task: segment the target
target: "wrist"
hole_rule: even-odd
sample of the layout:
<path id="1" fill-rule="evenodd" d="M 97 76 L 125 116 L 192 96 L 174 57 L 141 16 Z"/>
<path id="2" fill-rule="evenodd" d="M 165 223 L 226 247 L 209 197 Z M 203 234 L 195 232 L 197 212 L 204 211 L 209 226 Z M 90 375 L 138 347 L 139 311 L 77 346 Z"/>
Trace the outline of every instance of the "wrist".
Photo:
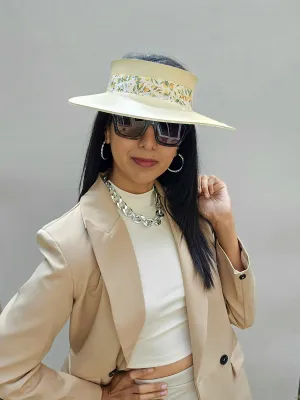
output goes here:
<path id="1" fill-rule="evenodd" d="M 231 214 L 221 215 L 223 216 L 217 216 L 213 219 L 211 223 L 215 231 L 216 231 L 224 227 L 234 227 L 235 225 L 233 214 L 229 213 Z"/>

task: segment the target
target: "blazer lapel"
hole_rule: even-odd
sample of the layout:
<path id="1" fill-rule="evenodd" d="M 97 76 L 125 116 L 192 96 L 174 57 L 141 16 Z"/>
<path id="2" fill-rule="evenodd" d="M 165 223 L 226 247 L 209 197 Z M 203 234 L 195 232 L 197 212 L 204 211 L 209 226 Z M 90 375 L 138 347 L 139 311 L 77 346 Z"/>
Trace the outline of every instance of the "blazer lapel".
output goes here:
<path id="1" fill-rule="evenodd" d="M 200 367 L 206 339 L 207 331 L 208 305 L 208 300 L 203 283 L 199 276 L 195 272 L 195 270 L 186 241 L 182 236 L 181 231 L 178 226 L 170 215 L 166 213 L 177 246 L 182 272 L 185 294 L 188 319 L 193 357 L 194 373 L 195 382 L 198 381 L 201 373 Z M 157 188 L 159 193 L 164 196 L 163 190 L 160 184 L 156 183 Z"/>
<path id="2" fill-rule="evenodd" d="M 145 320 L 145 304 L 139 270 L 137 262 L 128 231 L 124 222 L 120 217 L 116 207 L 112 201 L 108 191 L 100 176 L 95 183 L 86 194 L 82 197 L 80 202 L 82 217 L 90 239 L 109 297 L 112 310 L 112 314 L 124 356 L 128 365 L 135 345 L 137 341 Z"/>

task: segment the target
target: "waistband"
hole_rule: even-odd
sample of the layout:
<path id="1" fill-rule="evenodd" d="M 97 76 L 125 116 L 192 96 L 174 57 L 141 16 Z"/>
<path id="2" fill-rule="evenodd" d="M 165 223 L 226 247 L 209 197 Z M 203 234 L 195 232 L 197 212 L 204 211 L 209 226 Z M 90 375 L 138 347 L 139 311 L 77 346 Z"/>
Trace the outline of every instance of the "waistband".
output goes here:
<path id="1" fill-rule="evenodd" d="M 191 382 L 194 380 L 194 374 L 193 376 L 194 371 L 193 366 L 190 367 L 180 372 L 170 376 L 153 379 L 149 380 L 145 380 L 135 379 L 136 384 L 137 383 L 149 383 L 162 382 L 162 381 L 168 384 L 168 386 L 175 386 Z"/>

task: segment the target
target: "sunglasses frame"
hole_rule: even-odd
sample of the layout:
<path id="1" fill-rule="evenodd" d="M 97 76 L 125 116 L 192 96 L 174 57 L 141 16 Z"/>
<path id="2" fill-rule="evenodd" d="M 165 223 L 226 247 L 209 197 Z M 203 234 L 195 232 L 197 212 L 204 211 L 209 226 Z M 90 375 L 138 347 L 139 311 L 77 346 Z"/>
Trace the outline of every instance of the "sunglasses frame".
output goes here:
<path id="1" fill-rule="evenodd" d="M 117 115 L 113 114 L 112 116 L 115 132 L 118 136 L 131 140 L 139 140 L 144 134 L 149 126 L 153 126 L 156 142 L 160 145 L 168 147 L 178 147 L 180 146 L 189 130 L 189 129 L 186 124 L 175 123 L 177 124 L 175 125 L 180 125 L 182 130 L 184 127 L 184 131 L 178 143 L 174 144 L 171 144 L 161 143 L 158 138 L 159 134 L 158 135 L 158 130 L 157 128 L 160 123 L 165 123 L 170 124 L 172 123 L 155 121 L 140 119 L 145 122 L 144 123 L 144 128 L 142 132 L 139 136 L 132 137 L 122 134 L 118 129 L 117 117 L 124 117 L 121 115 Z M 127 118 L 135 118 L 133 117 L 128 117 L 124 116 Z"/>

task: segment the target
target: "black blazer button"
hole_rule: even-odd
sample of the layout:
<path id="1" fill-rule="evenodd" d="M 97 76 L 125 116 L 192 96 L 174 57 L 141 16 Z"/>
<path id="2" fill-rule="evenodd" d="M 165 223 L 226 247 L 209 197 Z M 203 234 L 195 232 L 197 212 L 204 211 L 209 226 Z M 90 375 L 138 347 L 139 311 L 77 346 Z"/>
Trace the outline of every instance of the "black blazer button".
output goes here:
<path id="1" fill-rule="evenodd" d="M 243 274 L 239 276 L 239 279 L 242 280 L 246 278 L 246 276 L 247 275 Z"/>
<path id="2" fill-rule="evenodd" d="M 113 370 L 109 373 L 109 377 L 113 377 L 118 370 L 117 368 Z"/>
<path id="3" fill-rule="evenodd" d="M 228 357 L 225 353 L 225 355 L 222 355 L 221 359 L 220 357 L 220 362 L 223 366 L 224 365 L 228 362 Z"/>

